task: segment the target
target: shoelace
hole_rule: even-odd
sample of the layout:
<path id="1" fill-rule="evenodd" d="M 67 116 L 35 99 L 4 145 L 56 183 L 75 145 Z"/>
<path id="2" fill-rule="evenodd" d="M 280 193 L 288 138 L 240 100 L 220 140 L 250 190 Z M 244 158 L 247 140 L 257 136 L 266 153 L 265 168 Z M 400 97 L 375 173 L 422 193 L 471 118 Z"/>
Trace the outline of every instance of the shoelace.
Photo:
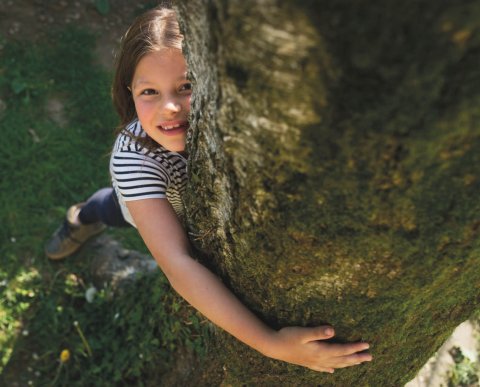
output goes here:
<path id="1" fill-rule="evenodd" d="M 68 221 L 66 219 L 63 224 L 58 233 L 59 238 L 63 240 L 63 239 L 70 238 L 71 236 L 72 228 Z"/>

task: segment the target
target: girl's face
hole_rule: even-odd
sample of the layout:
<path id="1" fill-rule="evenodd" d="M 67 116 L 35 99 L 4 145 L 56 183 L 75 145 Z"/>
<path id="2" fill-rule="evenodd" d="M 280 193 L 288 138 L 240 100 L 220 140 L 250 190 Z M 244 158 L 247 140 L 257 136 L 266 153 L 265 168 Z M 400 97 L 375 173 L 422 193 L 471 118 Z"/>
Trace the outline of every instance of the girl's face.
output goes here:
<path id="1" fill-rule="evenodd" d="M 179 50 L 163 50 L 146 54 L 139 62 L 135 70 L 132 82 L 131 89 L 137 115 L 144 130 L 152 139 L 170 151 L 181 152 L 185 150 L 186 135 L 188 127 L 188 117 L 190 110 L 190 99 L 192 91 L 191 83 L 186 78 L 187 69 L 184 57 Z"/>

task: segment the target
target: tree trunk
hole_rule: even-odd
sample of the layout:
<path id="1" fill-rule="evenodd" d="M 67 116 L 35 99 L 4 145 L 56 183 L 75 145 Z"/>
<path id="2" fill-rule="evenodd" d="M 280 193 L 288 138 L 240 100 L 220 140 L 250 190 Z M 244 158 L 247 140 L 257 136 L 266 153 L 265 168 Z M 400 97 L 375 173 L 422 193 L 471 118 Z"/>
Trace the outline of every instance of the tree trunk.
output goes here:
<path id="1" fill-rule="evenodd" d="M 208 385 L 401 386 L 409 381 L 456 327 L 473 313 L 480 300 L 479 240 L 480 218 L 479 190 L 480 138 L 479 118 L 480 4 L 472 1 L 366 1 L 194 0 L 177 4 L 186 43 L 186 54 L 196 89 L 192 104 L 193 129 L 189 142 L 191 183 L 187 206 L 190 234 L 212 268 L 247 306 L 272 327 L 334 325 L 338 341 L 369 341 L 374 362 L 325 374 L 267 359 L 220 331 L 207 358 L 199 369 L 196 383 Z"/>

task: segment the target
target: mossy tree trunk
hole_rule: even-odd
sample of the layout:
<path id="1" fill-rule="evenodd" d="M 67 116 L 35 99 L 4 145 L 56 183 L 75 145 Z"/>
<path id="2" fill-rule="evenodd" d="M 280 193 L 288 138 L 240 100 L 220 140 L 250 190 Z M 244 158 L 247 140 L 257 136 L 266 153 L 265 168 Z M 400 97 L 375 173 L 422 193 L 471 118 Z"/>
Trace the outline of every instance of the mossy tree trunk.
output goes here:
<path id="1" fill-rule="evenodd" d="M 333 324 L 339 341 L 365 340 L 371 343 L 374 362 L 328 375 L 266 359 L 222 332 L 217 335 L 204 369 L 199 369 L 197 383 L 235 385 L 401 386 L 410 380 L 459 323 L 467 319 L 480 302 L 480 171 L 480 4 L 472 1 L 366 1 L 194 0 L 177 4 L 186 40 L 186 53 L 195 85 L 189 171 L 191 182 L 188 205 L 190 234 L 208 258 L 204 260 L 246 304 L 271 326 Z"/>

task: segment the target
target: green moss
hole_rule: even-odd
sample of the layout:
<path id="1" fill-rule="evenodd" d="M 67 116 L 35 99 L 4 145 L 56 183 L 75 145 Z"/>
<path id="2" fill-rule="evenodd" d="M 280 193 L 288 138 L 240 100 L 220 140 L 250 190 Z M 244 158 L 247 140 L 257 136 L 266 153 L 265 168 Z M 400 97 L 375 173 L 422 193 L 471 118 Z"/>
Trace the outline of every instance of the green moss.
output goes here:
<path id="1" fill-rule="evenodd" d="M 234 385 L 316 384 L 321 385 L 404 385 L 457 325 L 469 317 L 478 302 L 478 289 L 470 285 L 480 280 L 475 263 L 479 253 L 478 220 L 480 215 L 478 174 L 480 138 L 478 127 L 478 35 L 472 32 L 478 24 L 479 6 L 469 4 L 450 6 L 433 2 L 386 2 L 371 8 L 366 0 L 346 5 L 336 1 L 323 1 L 320 7 L 312 1 L 288 7 L 288 23 L 273 9 L 267 14 L 250 3 L 259 18 L 245 17 L 241 26 L 221 25 L 223 43 L 234 49 L 221 51 L 218 72 L 222 93 L 210 113 L 213 119 L 211 126 L 201 120 L 202 137 L 197 143 L 198 161 L 203 165 L 194 171 L 203 188 L 191 202 L 200 208 L 192 221 L 204 237 L 202 246 L 217 269 L 243 301 L 272 326 L 334 324 L 340 341 L 363 339 L 371 343 L 375 362 L 361 367 L 337 371 L 335 378 L 260 359 L 226 339 L 227 351 L 241 354 L 242 361 L 230 365 L 225 380 Z M 294 56 L 277 53 L 287 45 L 293 26 L 297 27 L 299 50 Z M 236 62 L 243 71 L 235 73 L 221 65 Z M 282 41 L 276 33 L 264 36 L 268 30 L 283 30 Z M 317 49 L 303 51 L 307 40 Z M 232 201 L 227 204 L 217 202 L 226 196 Z M 210 157 L 213 141 L 217 156 Z M 224 4 L 226 14 L 235 10 Z M 210 209 L 226 209 L 218 214 Z"/>

